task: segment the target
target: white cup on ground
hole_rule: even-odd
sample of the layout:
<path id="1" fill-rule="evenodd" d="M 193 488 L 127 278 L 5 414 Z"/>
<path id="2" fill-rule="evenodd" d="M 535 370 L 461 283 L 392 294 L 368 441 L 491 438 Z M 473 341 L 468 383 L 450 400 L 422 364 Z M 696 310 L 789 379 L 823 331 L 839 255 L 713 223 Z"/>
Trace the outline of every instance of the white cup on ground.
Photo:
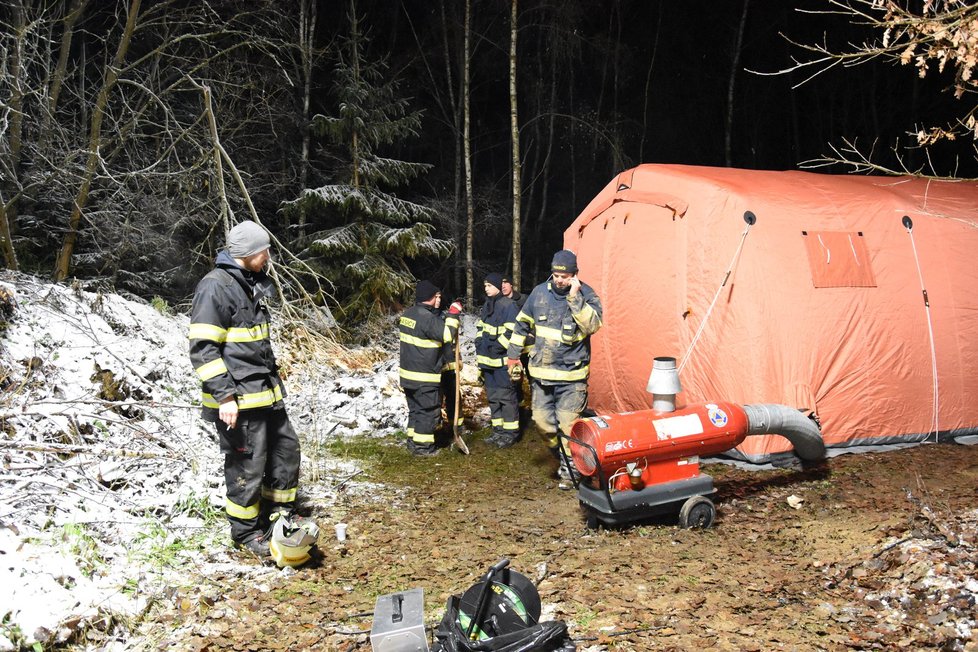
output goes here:
<path id="1" fill-rule="evenodd" d="M 336 540 L 341 542 L 346 540 L 347 523 L 335 523 Z"/>

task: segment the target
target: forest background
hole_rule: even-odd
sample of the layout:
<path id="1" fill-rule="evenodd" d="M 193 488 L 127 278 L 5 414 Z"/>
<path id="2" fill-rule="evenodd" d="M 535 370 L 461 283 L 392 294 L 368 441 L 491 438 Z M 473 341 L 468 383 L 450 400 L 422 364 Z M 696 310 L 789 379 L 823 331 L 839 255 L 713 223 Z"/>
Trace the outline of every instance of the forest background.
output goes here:
<path id="1" fill-rule="evenodd" d="M 780 170 L 814 166 L 826 172 L 919 173 L 962 178 L 976 176 L 971 72 L 978 32 L 974 2 L 944 1 L 824 0 L 422 0 L 249 0 L 3 0 L 0 4 L 0 256 L 5 267 L 183 304 L 211 263 L 229 223 L 258 218 L 275 235 L 283 302 L 301 299 L 316 314 L 350 324 L 395 310 L 411 300 L 415 278 L 431 278 L 450 296 L 480 297 L 481 279 L 489 271 L 512 273 L 523 290 L 542 280 L 567 224 L 615 174 L 637 164 L 655 162 Z"/>

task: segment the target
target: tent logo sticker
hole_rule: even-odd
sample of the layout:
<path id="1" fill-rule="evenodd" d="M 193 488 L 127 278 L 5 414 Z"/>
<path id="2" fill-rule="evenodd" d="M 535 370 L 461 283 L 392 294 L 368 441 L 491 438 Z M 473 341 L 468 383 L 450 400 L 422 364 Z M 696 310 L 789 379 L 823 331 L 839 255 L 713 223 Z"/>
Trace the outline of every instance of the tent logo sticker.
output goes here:
<path id="1" fill-rule="evenodd" d="M 728 420 L 726 413 L 715 404 L 708 404 L 707 407 L 709 420 L 715 427 L 719 428 L 723 427 L 727 424 Z"/>

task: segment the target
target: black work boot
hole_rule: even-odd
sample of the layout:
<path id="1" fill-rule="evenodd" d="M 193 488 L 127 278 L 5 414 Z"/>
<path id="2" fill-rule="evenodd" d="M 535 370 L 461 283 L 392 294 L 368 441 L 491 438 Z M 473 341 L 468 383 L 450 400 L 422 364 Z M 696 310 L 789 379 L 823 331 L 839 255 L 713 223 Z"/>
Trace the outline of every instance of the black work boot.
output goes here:
<path id="1" fill-rule="evenodd" d="M 440 452 L 438 448 L 435 444 L 419 444 L 410 439 L 408 439 L 406 443 L 406 447 L 414 456 L 423 457 L 428 457 L 436 455 Z"/>
<path id="2" fill-rule="evenodd" d="M 263 561 L 270 558 L 270 552 L 268 540 L 264 533 L 259 533 L 243 541 L 235 541 L 233 544 L 235 548 L 250 552 Z"/>
<path id="3" fill-rule="evenodd" d="M 508 432 L 504 431 L 493 437 L 493 444 L 499 448 L 507 448 L 516 444 L 521 439 L 519 431 Z"/>

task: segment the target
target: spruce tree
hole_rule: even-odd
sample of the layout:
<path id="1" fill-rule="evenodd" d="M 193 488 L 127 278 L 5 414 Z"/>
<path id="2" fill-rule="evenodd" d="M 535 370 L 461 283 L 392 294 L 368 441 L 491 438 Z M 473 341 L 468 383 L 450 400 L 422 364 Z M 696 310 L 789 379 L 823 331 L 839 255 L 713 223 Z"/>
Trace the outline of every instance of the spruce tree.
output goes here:
<path id="1" fill-rule="evenodd" d="M 406 260 L 422 257 L 442 258 L 452 253 L 451 241 L 436 238 L 432 222 L 436 215 L 432 208 L 394 196 L 391 192 L 429 169 L 430 165 L 382 157 L 378 151 L 408 137 L 417 137 L 422 113 L 410 110 L 407 99 L 400 97 L 397 81 L 391 78 L 386 59 L 368 60 L 364 53 L 369 37 L 361 33 L 355 7 L 351 0 L 350 14 L 351 32 L 341 45 L 334 73 L 334 93 L 338 110 L 332 115 L 314 115 L 313 131 L 339 150 L 341 160 L 334 170 L 335 183 L 304 189 L 299 197 L 283 206 L 290 213 L 304 212 L 308 224 L 313 227 L 309 248 L 337 289 L 341 318 L 352 323 L 397 309 L 416 283 Z"/>

